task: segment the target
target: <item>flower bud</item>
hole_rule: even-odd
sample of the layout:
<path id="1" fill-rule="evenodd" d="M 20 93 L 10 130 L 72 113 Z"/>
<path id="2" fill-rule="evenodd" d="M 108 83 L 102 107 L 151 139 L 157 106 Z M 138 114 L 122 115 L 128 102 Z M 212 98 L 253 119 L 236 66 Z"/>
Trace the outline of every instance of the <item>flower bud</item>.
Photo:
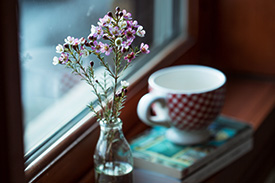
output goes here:
<path id="1" fill-rule="evenodd" d="M 89 35 L 88 38 L 89 40 L 93 40 L 93 36 L 91 35 Z"/>
<path id="2" fill-rule="evenodd" d="M 120 7 L 117 6 L 116 8 L 116 12 L 119 12 L 120 11 Z"/>
<path id="3" fill-rule="evenodd" d="M 122 97 L 122 95 L 121 91 L 117 91 L 119 92 L 116 92 L 115 96 L 118 98 Z"/>
<path id="4" fill-rule="evenodd" d="M 123 16 L 123 12 L 121 10 L 119 13 L 120 18 L 121 17 Z"/>
<path id="5" fill-rule="evenodd" d="M 121 92 L 117 95 L 120 97 L 122 97 L 122 93 Z"/>
<path id="6" fill-rule="evenodd" d="M 110 17 L 113 17 L 112 12 L 110 11 L 106 14 Z"/>
<path id="7" fill-rule="evenodd" d="M 126 53 L 127 51 L 127 49 L 123 47 L 121 51 L 122 53 Z"/>
<path id="8" fill-rule="evenodd" d="M 78 51 L 78 45 L 72 45 L 72 48 L 76 51 Z"/>
<path id="9" fill-rule="evenodd" d="M 62 46 L 64 46 L 64 48 L 69 49 L 69 44 L 66 43 Z"/>
<path id="10" fill-rule="evenodd" d="M 90 63 L 91 69 L 94 65 L 94 62 L 92 61 L 90 61 Z"/>
<path id="11" fill-rule="evenodd" d="M 89 42 L 88 44 L 87 40 L 84 44 L 86 45 L 84 46 L 90 47 L 91 46 Z"/>
<path id="12" fill-rule="evenodd" d="M 125 88 L 123 90 L 124 94 L 126 94 L 128 90 Z"/>
<path id="13" fill-rule="evenodd" d="M 93 41 L 90 41 L 89 44 L 90 46 L 94 46 L 94 45 Z"/>
<path id="14" fill-rule="evenodd" d="M 102 37 L 103 39 L 108 40 L 109 39 L 107 35 L 105 33 Z"/>

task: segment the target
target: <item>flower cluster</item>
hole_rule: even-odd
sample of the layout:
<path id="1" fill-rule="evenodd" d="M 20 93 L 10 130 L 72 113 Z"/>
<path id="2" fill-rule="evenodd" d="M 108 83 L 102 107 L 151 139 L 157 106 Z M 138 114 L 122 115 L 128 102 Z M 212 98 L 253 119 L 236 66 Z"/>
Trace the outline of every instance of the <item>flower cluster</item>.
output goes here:
<path id="1" fill-rule="evenodd" d="M 122 89 L 118 90 L 118 84 L 119 78 L 123 72 L 137 55 L 141 53 L 147 54 L 150 53 L 149 46 L 142 42 L 139 47 L 133 48 L 132 45 L 136 37 L 144 37 L 146 32 L 141 25 L 139 25 L 137 21 L 133 19 L 131 14 L 125 10 L 121 10 L 117 6 L 115 13 L 109 12 L 102 18 L 99 19 L 97 26 L 91 24 L 91 29 L 90 34 L 86 37 L 76 38 L 69 36 L 64 40 L 64 44 L 58 44 L 55 51 L 61 55 L 59 57 L 55 56 L 53 59 L 53 64 L 56 65 L 61 64 L 72 69 L 75 74 L 79 75 L 82 79 L 86 80 L 88 84 L 92 86 L 93 92 L 97 97 L 99 104 L 101 107 L 101 111 L 96 111 L 92 105 L 89 106 L 93 112 L 95 112 L 99 120 L 111 121 L 119 116 L 121 110 L 126 99 L 126 92 L 129 84 L 125 81 L 120 82 Z M 95 55 L 101 64 L 113 79 L 113 86 L 107 86 L 107 77 L 106 76 L 103 82 L 99 82 L 94 73 L 94 61 L 91 61 L 85 68 L 83 58 L 88 58 L 91 54 Z M 109 64 L 103 57 L 113 55 L 113 64 Z M 109 93 L 112 92 L 113 96 L 109 99 Z"/>

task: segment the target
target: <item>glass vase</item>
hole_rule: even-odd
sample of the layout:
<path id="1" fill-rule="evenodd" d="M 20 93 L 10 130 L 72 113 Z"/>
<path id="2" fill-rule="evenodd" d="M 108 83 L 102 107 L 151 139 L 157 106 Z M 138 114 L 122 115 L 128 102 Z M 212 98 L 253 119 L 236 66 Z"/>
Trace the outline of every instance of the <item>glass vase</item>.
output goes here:
<path id="1" fill-rule="evenodd" d="M 122 121 L 119 119 L 117 119 L 111 123 L 107 123 L 103 120 L 99 122 L 100 128 L 100 134 L 94 154 L 95 178 L 96 183 L 133 183 L 133 159 L 131 150 L 129 144 L 126 139 L 123 133 L 122 128 Z"/>

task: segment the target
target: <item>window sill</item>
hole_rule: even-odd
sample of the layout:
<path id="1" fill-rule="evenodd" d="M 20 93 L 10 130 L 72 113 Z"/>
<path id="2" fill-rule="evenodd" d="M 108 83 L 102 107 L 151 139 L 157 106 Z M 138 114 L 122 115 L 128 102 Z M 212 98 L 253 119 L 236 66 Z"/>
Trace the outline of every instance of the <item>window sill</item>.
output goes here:
<path id="1" fill-rule="evenodd" d="M 275 116 L 275 81 L 268 80 L 270 81 L 245 78 L 240 78 L 236 77 L 229 81 L 227 98 L 225 108 L 224 106 L 223 114 L 234 117 L 238 119 L 246 121 L 254 127 L 254 141 L 253 150 L 247 154 L 225 168 L 204 182 L 214 183 L 219 182 L 227 183 L 236 182 L 248 183 L 251 182 L 265 182 L 266 177 L 275 165 L 274 153 L 275 151 L 274 141 L 275 135 L 275 122 L 274 124 Z"/>

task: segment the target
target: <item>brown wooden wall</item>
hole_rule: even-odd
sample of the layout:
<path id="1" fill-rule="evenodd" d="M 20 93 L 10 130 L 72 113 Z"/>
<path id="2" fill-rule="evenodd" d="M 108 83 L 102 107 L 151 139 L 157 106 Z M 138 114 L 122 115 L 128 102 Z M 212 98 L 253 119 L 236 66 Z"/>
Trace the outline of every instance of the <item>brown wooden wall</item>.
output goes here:
<path id="1" fill-rule="evenodd" d="M 201 15 L 200 20 L 200 61 L 206 64 L 228 69 L 232 71 L 242 72 L 256 74 L 272 75 L 275 76 L 275 0 L 210 0 L 204 1 L 202 0 L 200 6 L 200 11 Z"/>

